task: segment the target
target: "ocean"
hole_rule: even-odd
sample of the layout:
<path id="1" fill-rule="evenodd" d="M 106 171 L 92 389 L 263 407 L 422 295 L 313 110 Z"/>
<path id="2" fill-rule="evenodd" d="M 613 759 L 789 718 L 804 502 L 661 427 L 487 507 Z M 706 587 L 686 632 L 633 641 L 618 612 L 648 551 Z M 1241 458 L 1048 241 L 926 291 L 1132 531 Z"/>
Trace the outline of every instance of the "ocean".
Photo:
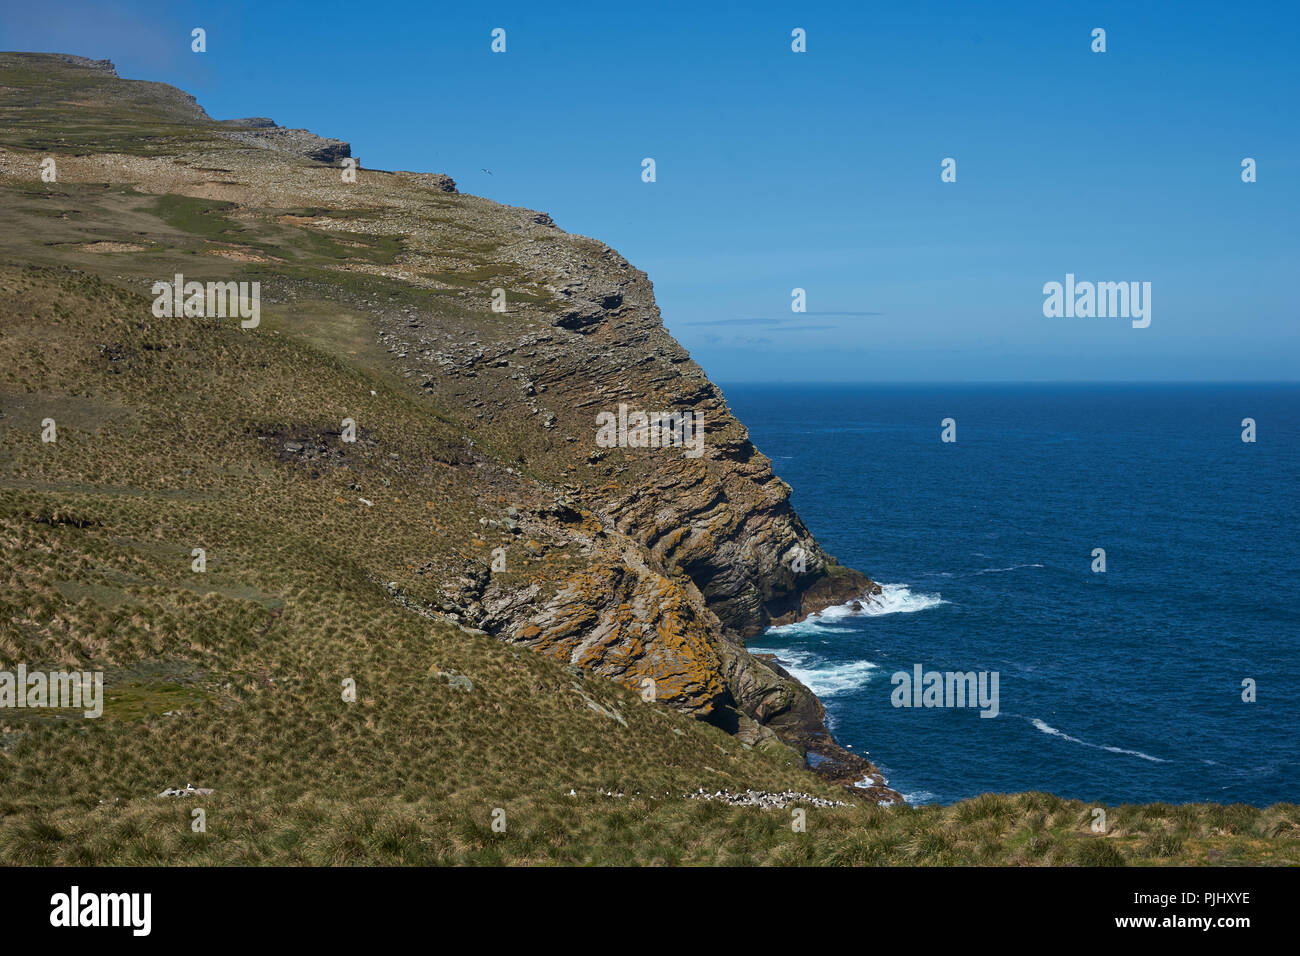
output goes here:
<path id="1" fill-rule="evenodd" d="M 1300 800 L 1300 619 L 1295 588 L 1300 575 L 1300 385 L 1123 385 L 813 386 L 736 384 L 723 388 L 729 403 L 778 474 L 793 486 L 793 504 L 825 549 L 885 586 L 882 598 L 855 614 L 843 608 L 765 633 L 750 649 L 774 653 L 823 699 L 836 740 L 868 755 L 909 803 L 952 802 L 986 792 L 1042 791 L 1103 803 L 1209 801 L 1258 805 Z M 923 671 L 998 673 L 998 716 L 981 718 L 978 707 L 894 707 L 894 673 Z M 954 419 L 956 442 L 941 442 L 941 420 Z M 1257 441 L 1241 440 L 1245 418 L 1255 419 Z M 1104 549 L 1105 572 L 1096 571 L 1095 549 Z"/>

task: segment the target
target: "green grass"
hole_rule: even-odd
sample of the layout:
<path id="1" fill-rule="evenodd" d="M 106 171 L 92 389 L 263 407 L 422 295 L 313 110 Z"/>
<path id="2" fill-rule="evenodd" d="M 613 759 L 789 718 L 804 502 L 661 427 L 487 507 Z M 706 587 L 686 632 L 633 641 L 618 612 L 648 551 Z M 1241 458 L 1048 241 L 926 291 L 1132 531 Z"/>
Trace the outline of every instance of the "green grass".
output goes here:
<path id="1" fill-rule="evenodd" d="M 313 265 L 353 261 L 387 264 L 394 262 L 402 251 L 402 242 L 398 237 L 282 225 L 275 221 L 275 213 L 269 213 L 255 222 L 236 222 L 227 214 L 239 207 L 234 203 L 169 194 L 155 198 L 153 211 L 161 221 L 177 230 L 210 242 L 238 244 L 278 258 L 307 262 Z M 353 209 L 348 219 L 360 219 L 367 211 Z"/>
<path id="2" fill-rule="evenodd" d="M 145 155 L 171 155 L 209 137 L 210 122 L 192 101 L 175 89 L 164 84 L 114 79 L 111 75 L 86 68 L 63 65 L 47 55 L 26 53 L 0 53 L 0 109 L 4 109 L 5 123 L 0 125 L 0 145 L 32 150 Z"/>

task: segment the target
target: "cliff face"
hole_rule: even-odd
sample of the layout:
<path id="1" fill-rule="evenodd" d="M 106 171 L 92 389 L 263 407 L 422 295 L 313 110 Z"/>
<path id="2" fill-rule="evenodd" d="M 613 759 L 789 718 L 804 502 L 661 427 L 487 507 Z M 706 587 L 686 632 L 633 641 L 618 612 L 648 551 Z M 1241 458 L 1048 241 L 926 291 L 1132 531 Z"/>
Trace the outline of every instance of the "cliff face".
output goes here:
<path id="1" fill-rule="evenodd" d="M 870 766 L 830 744 L 820 702 L 779 668 L 746 652 L 743 642 L 764 629 L 877 590 L 869 579 L 826 556 L 790 505 L 789 492 L 701 369 L 664 329 L 648 277 L 598 241 L 561 232 L 547 214 L 459 194 L 445 175 L 358 170 L 352 183 L 322 161 L 349 155 L 348 144 L 276 128 L 268 119 L 214 123 L 179 90 L 119 80 L 101 64 L 6 54 L 0 56 L 1 105 L 25 104 L 36 94 L 54 96 L 69 115 L 60 127 L 45 115 L 0 137 L 0 176 L 34 179 L 41 156 L 71 140 L 83 148 L 58 155 L 59 181 L 123 187 L 123 214 L 160 216 L 166 227 L 141 243 L 152 258 L 114 260 L 99 271 L 138 292 L 175 269 L 194 279 L 259 281 L 263 307 L 286 333 L 315 341 L 324 326 L 345 325 L 356 347 L 338 352 L 340 363 L 373 351 L 406 394 L 459 437 L 421 467 L 467 475 L 464 494 L 442 505 L 438 531 L 410 564 L 397 554 L 368 571 L 408 608 L 566 661 L 729 730 L 747 744 L 780 738 L 833 755 L 833 771 L 848 780 Z M 705 438 L 698 458 L 679 447 L 605 447 L 597 442 L 598 416 L 621 408 L 649 413 L 690 411 L 702 417 Z M 343 451 L 335 437 L 303 422 L 283 421 L 262 430 L 281 461 L 321 475 Z M 60 262 L 55 240 L 36 256 Z"/>
<path id="2" fill-rule="evenodd" d="M 449 342 L 447 319 L 414 312 L 381 322 L 385 343 L 411 367 L 404 369 L 434 401 L 540 483 L 539 493 L 560 496 L 518 517 L 520 538 L 537 533 L 531 522 L 547 517 L 546 533 L 583 549 L 591 561 L 563 580 L 490 574 L 468 593 L 452 588 L 440 608 L 506 640 L 527 645 L 638 688 L 649 677 L 659 698 L 759 740 L 771 726 L 790 740 L 820 731 L 824 714 L 806 689 L 745 651 L 743 641 L 767 628 L 875 590 L 866 576 L 833 563 L 811 536 L 789 503 L 790 492 L 732 414 L 721 392 L 664 329 L 648 278 L 603 244 L 557 231 L 546 216 L 461 198 L 465 228 L 491 229 L 495 258 L 517 266 L 512 288 L 537 297 L 508 307 L 514 320 L 459 328 Z M 599 448 L 595 443 L 598 413 L 617 414 L 620 407 L 648 412 L 688 409 L 704 418 L 704 452 L 693 458 L 681 448 Z M 410 241 L 406 263 L 417 277 L 436 267 Z M 486 305 L 492 280 L 480 292 Z"/>

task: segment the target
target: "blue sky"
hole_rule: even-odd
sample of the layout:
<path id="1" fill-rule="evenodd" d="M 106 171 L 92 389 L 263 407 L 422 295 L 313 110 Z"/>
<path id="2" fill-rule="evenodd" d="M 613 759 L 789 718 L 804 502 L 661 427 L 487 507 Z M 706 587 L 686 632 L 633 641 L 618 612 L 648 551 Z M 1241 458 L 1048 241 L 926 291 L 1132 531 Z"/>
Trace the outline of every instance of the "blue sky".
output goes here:
<path id="1" fill-rule="evenodd" d="M 894 4 L 182 3 L 46 2 L 0 14 L 0 48 L 68 52 L 113 60 L 124 77 L 165 81 L 192 92 L 215 118 L 259 115 L 349 141 L 364 167 L 446 172 L 467 192 L 548 212 L 562 228 L 604 240 L 651 276 L 668 329 L 718 381 L 1297 380 L 1300 321 L 1295 279 L 1300 261 L 1296 41 L 1300 15 L 1295 4 L 1121 3 Z M 1042 287 L 1068 273 L 1082 280 L 1151 282 L 1152 325 L 1135 330 L 1126 319 L 1045 318 Z M 208 53 L 190 53 L 190 29 L 207 29 Z M 791 289 L 807 290 L 807 314 L 791 313 Z M 957 182 L 939 181 L 944 157 L 957 159 Z M 1257 160 L 1258 182 L 1240 181 L 1244 157 Z M 507 53 L 489 50 L 494 27 L 506 29 Z M 656 159 L 657 182 L 641 182 L 642 158 Z M 807 31 L 807 53 L 790 51 L 795 26 Z M 1107 30 L 1105 54 L 1090 50 L 1095 27 Z"/>

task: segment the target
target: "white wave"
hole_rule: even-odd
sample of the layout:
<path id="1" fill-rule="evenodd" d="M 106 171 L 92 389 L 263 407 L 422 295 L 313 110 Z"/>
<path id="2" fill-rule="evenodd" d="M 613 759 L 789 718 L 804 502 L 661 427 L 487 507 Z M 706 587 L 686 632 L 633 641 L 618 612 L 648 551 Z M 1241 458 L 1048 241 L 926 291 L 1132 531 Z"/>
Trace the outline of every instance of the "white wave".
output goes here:
<path id="1" fill-rule="evenodd" d="M 1135 756 L 1153 762 L 1167 762 L 1166 760 L 1149 755 L 1139 751 L 1120 748 L 1109 746 L 1103 746 L 1102 749 L 1112 752 Z"/>
<path id="2" fill-rule="evenodd" d="M 857 661 L 840 664 L 831 664 L 813 660 L 811 656 L 794 651 L 787 650 L 777 652 L 779 662 L 794 677 L 822 698 L 863 687 L 870 681 L 870 671 L 877 669 L 877 665 L 869 661 Z"/>
<path id="3" fill-rule="evenodd" d="M 1044 568 L 1043 564 L 1021 564 L 1003 568 L 985 568 L 974 573 L 980 575 L 990 573 L 998 573 L 1017 570 L 1027 568 Z"/>
<path id="4" fill-rule="evenodd" d="M 1050 735 L 1055 735 L 1074 742 L 1080 743 L 1084 742 L 1070 736 L 1047 724 L 1039 718 L 1032 718 L 1031 721 L 1034 726 L 1041 731 Z"/>
<path id="5" fill-rule="evenodd" d="M 771 627 L 765 633 L 765 638 L 777 639 L 806 638 L 816 637 L 823 633 L 825 625 L 820 617 L 810 617 L 802 621 Z"/>
<path id="6" fill-rule="evenodd" d="M 769 628 L 766 635 L 779 638 L 802 637 L 818 637 L 825 633 L 825 629 L 847 619 L 858 617 L 873 617 L 899 613 L 913 613 L 948 603 L 937 593 L 914 593 L 904 584 L 882 584 L 880 592 L 854 599 L 844 604 L 830 607 L 801 621 Z"/>
<path id="7" fill-rule="evenodd" d="M 861 599 L 862 609 L 860 613 L 869 616 L 879 616 L 896 613 L 912 613 L 947 603 L 939 594 L 915 594 L 904 584 L 882 584 L 880 592 Z M 849 614 L 854 613 L 851 603 Z"/>
<path id="8" fill-rule="evenodd" d="M 882 584 L 880 592 L 841 605 L 830 607 L 799 622 L 769 628 L 765 637 L 778 640 L 821 638 L 841 629 L 834 627 L 838 622 L 855 617 L 871 617 L 897 613 L 911 613 L 946 603 L 938 594 L 913 594 L 907 586 L 900 584 Z M 805 649 L 785 647 L 773 649 L 781 665 L 794 677 L 822 698 L 858 689 L 866 685 L 877 665 L 871 661 L 860 660 L 843 663 L 828 663 Z"/>
<path id="9" fill-rule="evenodd" d="M 937 795 L 927 790 L 921 790 L 902 794 L 903 799 L 906 804 L 915 806 L 935 802 L 939 799 Z"/>
<path id="10" fill-rule="evenodd" d="M 1059 737 L 1065 740 L 1096 749 L 1100 749 L 1110 752 L 1130 755 L 1154 762 L 1169 762 L 1164 759 L 1152 756 L 1139 751 L 1125 749 L 1111 746 L 1097 745 L 1069 735 L 1049 725 L 1037 718 L 1032 718 L 1031 722 L 1040 732 Z"/>

